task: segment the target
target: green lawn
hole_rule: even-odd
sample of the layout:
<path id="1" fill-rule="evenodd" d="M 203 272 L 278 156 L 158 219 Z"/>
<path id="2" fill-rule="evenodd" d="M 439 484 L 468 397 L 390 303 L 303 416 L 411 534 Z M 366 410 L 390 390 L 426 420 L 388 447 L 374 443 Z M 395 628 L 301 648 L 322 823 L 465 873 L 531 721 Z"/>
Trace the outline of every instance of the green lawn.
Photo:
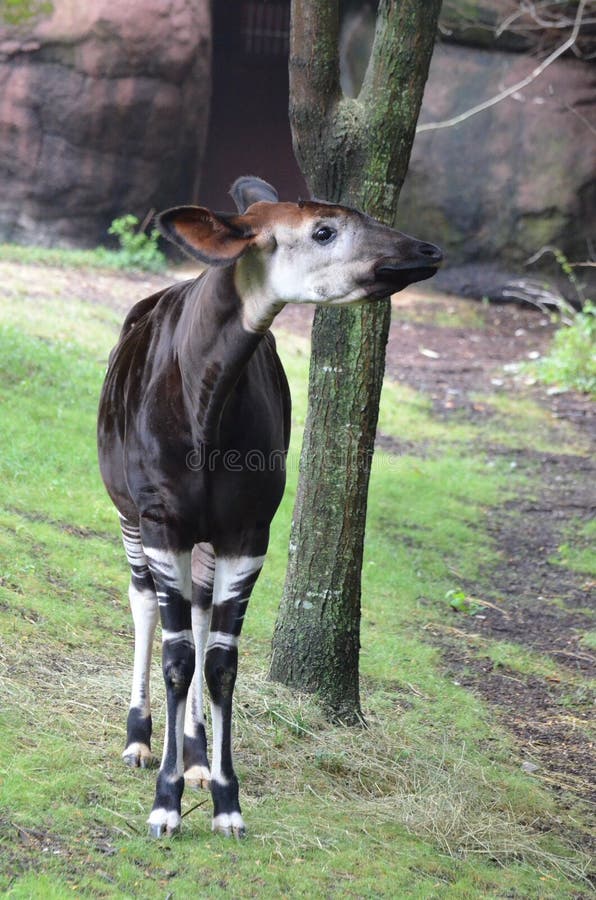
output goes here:
<path id="1" fill-rule="evenodd" d="M 29 302 L 25 292 L 3 304 L 0 314 L 1 502 L 0 506 L 0 888 L 10 897 L 346 897 L 435 898 L 518 897 L 555 898 L 585 896 L 585 858 L 553 833 L 562 813 L 537 780 L 522 770 L 514 744 L 480 700 L 446 677 L 424 626 L 453 619 L 446 594 L 477 578 L 496 553 L 485 531 L 485 511 L 513 494 L 518 478 L 505 454 L 489 462 L 470 424 L 448 424 L 433 417 L 427 399 L 393 383 L 385 387 L 380 426 L 382 434 L 421 443 L 424 453 L 378 453 L 373 469 L 363 586 L 362 699 L 369 728 L 353 731 L 325 724 L 312 698 L 298 697 L 266 680 L 269 645 L 283 582 L 307 382 L 308 348 L 304 339 L 277 335 L 292 387 L 295 421 L 288 488 L 273 528 L 271 551 L 247 613 L 237 692 L 236 755 L 249 837 L 240 844 L 211 835 L 209 795 L 186 792 L 182 834 L 157 843 L 145 837 L 155 772 L 126 769 L 121 762 L 132 659 L 130 618 L 126 598 L 128 578 L 114 513 L 97 473 L 94 435 L 97 400 L 108 352 L 116 337 L 120 315 L 74 298 Z M 158 651 L 153 682 L 156 749 L 164 730 L 164 712 Z M 524 438 L 523 418 L 510 409 L 509 445 Z M 515 652 L 505 645 L 499 649 L 510 665 Z"/>

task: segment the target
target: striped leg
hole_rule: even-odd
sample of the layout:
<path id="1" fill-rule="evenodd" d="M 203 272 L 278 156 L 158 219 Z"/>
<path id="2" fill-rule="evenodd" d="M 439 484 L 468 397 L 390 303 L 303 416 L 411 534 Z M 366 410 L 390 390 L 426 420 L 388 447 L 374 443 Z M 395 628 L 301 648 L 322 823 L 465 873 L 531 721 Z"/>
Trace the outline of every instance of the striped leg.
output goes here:
<path id="1" fill-rule="evenodd" d="M 129 597 L 135 632 L 135 643 L 132 690 L 127 723 L 127 738 L 123 758 L 128 766 L 145 768 L 154 764 L 155 760 L 151 752 L 151 739 L 152 725 L 150 707 L 150 692 L 149 681 L 152 645 L 158 617 L 158 605 L 153 581 L 142 546 L 138 527 L 121 517 L 122 537 L 131 572 L 131 579 L 129 589 Z"/>
<path id="2" fill-rule="evenodd" d="M 210 774 L 207 750 L 203 697 L 203 666 L 207 636 L 210 622 L 215 565 L 215 559 L 212 546 L 206 543 L 195 545 L 192 556 L 192 576 L 193 580 L 192 603 L 192 626 L 196 657 L 195 670 L 186 709 L 184 736 L 184 753 L 185 781 L 187 786 L 209 788 Z"/>
<path id="3" fill-rule="evenodd" d="M 195 662 L 194 642 L 191 627 L 191 551 L 175 551 L 156 548 L 150 545 L 143 531 L 145 554 L 156 588 L 162 627 L 162 655 L 163 671 L 166 690 L 166 724 L 163 754 L 157 781 L 154 804 L 148 821 L 151 835 L 157 837 L 178 831 L 181 819 L 181 799 L 184 786 L 183 745 L 185 712 L 188 690 L 192 680 Z"/>
<path id="4" fill-rule="evenodd" d="M 213 744 L 211 778 L 211 789 L 214 806 L 213 830 L 226 835 L 244 836 L 245 832 L 238 796 L 238 781 L 233 768 L 231 737 L 232 702 L 238 662 L 238 642 L 250 594 L 262 567 L 264 556 L 245 556 L 232 558 L 217 558 L 216 562 L 211 623 L 205 658 L 205 675 L 210 694 L 213 732 Z"/>

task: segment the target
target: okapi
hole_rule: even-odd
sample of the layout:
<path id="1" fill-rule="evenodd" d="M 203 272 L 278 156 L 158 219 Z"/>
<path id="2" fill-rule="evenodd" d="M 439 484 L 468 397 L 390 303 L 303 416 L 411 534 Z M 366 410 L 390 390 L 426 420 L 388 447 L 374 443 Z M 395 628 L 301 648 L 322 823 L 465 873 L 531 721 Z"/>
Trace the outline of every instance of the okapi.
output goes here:
<path id="1" fill-rule="evenodd" d="M 162 628 L 162 653 L 167 707 L 164 749 L 149 824 L 153 837 L 174 833 L 180 826 L 184 782 L 210 788 L 214 807 L 212 830 L 228 835 L 245 833 L 231 748 L 232 700 L 237 671 L 239 638 L 249 598 L 267 552 L 270 524 L 283 494 L 290 429 L 290 394 L 269 326 L 286 303 L 350 304 L 387 296 L 434 274 L 442 258 L 440 249 L 394 230 L 354 209 L 316 201 L 279 202 L 275 189 L 259 179 L 245 176 L 235 182 L 230 192 L 240 213 L 228 216 L 190 205 L 167 210 L 156 218 L 161 233 L 208 267 L 197 279 L 174 285 L 137 303 L 128 314 L 110 359 L 99 407 L 98 437 L 100 469 L 108 492 L 119 513 L 125 550 L 131 570 L 129 594 L 135 632 L 134 669 L 124 760 L 128 765 L 146 767 L 152 763 L 149 676 L 152 643 L 159 615 Z M 202 662 L 211 703 L 213 750 L 209 768 L 203 704 Z M 266 465 L 254 465 L 255 453 Z"/>

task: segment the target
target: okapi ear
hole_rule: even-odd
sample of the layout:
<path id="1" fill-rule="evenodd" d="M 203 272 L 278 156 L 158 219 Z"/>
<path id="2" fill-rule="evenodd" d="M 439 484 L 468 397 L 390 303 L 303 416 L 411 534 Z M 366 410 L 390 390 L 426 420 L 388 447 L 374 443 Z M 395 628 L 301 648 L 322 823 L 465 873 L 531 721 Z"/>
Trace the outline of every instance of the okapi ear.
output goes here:
<path id="1" fill-rule="evenodd" d="M 192 206 L 181 206 L 164 211 L 156 217 L 155 223 L 160 233 L 189 255 L 209 264 L 219 266 L 229 265 L 241 256 L 254 239 L 254 233 L 241 221 L 241 217 L 216 214 L 205 208 Z"/>
<path id="2" fill-rule="evenodd" d="M 277 191 L 269 184 L 263 180 L 255 176 L 242 176 L 235 181 L 231 187 L 229 192 L 236 205 L 238 211 L 242 214 L 254 203 L 262 201 L 273 202 L 278 202 L 279 199 Z"/>

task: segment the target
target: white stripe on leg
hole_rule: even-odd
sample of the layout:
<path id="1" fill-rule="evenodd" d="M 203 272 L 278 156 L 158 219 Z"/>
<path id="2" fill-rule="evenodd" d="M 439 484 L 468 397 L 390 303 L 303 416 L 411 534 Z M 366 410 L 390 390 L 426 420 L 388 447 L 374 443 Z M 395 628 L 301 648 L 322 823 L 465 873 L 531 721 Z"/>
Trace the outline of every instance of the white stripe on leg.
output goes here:
<path id="1" fill-rule="evenodd" d="M 150 713 L 150 667 L 153 641 L 159 613 L 157 600 L 154 592 L 148 589 L 140 590 L 131 582 L 129 589 L 129 597 L 135 632 L 135 640 L 133 676 L 130 705 L 139 709 L 143 716 L 147 717 Z"/>
<path id="2" fill-rule="evenodd" d="M 205 726 L 204 715 L 203 669 L 205 650 L 211 615 L 211 610 L 204 610 L 193 604 L 192 611 L 192 630 L 195 646 L 195 669 L 189 693 L 185 723 L 185 734 L 194 738 L 197 734 L 197 725 Z"/>
<path id="3" fill-rule="evenodd" d="M 221 708 L 212 702 L 211 709 L 213 740 L 211 775 L 212 779 L 223 785 L 228 785 L 228 778 L 223 775 L 221 765 L 223 730 L 223 720 Z"/>
<path id="4" fill-rule="evenodd" d="M 233 558 L 218 558 L 216 564 L 213 597 L 214 605 L 222 604 L 235 597 L 236 593 L 233 589 L 245 579 L 260 571 L 266 556 L 251 557 L 245 556 Z"/>

